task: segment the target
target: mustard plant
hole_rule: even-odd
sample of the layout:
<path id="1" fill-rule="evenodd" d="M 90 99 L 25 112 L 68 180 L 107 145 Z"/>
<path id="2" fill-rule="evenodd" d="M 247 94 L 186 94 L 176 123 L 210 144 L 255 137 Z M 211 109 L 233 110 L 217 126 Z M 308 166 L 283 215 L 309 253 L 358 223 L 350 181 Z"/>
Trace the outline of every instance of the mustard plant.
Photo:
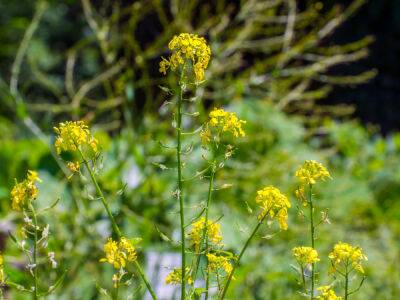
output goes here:
<path id="1" fill-rule="evenodd" d="M 224 167 L 226 161 L 231 158 L 234 152 L 234 140 L 245 136 L 244 126 L 247 122 L 240 119 L 235 113 L 226 111 L 221 108 L 214 108 L 209 114 L 209 118 L 203 125 L 200 131 L 200 142 L 202 147 L 207 152 L 201 155 L 206 164 L 206 168 L 198 173 L 209 179 L 208 186 L 207 200 L 201 213 L 189 224 L 185 224 L 185 215 L 182 180 L 182 135 L 186 134 L 182 129 L 183 100 L 188 100 L 183 97 L 189 86 L 197 87 L 204 78 L 204 71 L 208 64 L 211 52 L 204 39 L 193 35 L 184 33 L 174 37 L 169 44 L 169 49 L 173 52 L 168 59 L 162 58 L 160 65 L 160 71 L 164 74 L 170 69 L 177 72 L 179 77 L 178 86 L 179 93 L 176 103 L 176 121 L 177 143 L 176 149 L 177 163 L 177 189 L 174 193 L 178 199 L 180 207 L 181 247 L 181 267 L 173 269 L 165 280 L 167 284 L 181 284 L 181 299 L 199 297 L 204 294 L 204 299 L 208 299 L 212 285 L 215 280 L 217 291 L 217 297 L 221 299 L 225 298 L 236 269 L 250 243 L 265 220 L 278 220 L 280 229 L 287 230 L 288 209 L 291 205 L 287 197 L 274 187 L 268 186 L 257 192 L 256 201 L 260 208 L 258 220 L 238 256 L 224 249 L 219 221 L 211 220 L 209 213 L 212 201 L 216 175 L 218 171 Z M 196 284 L 201 258 L 205 258 L 205 267 L 201 270 L 204 275 L 205 287 L 200 287 Z M 193 258 L 191 266 L 187 266 L 186 253 L 193 253 Z M 189 243 L 188 248 L 185 243 L 186 235 L 184 229 L 191 225 L 191 229 L 188 235 Z M 186 293 L 186 285 L 190 285 L 190 291 Z"/>
<path id="2" fill-rule="evenodd" d="M 185 103 L 192 101 L 187 94 L 196 92 L 197 87 L 205 82 L 207 68 L 211 58 L 211 49 L 204 38 L 188 33 L 182 33 L 172 38 L 168 45 L 171 54 L 166 58 L 162 57 L 158 70 L 165 75 L 170 71 L 174 72 L 177 85 L 166 89 L 174 98 L 174 108 L 173 121 L 176 137 L 176 144 L 173 148 L 176 156 L 176 188 L 173 193 L 179 203 L 180 245 L 181 266 L 172 269 L 165 279 L 166 284 L 179 285 L 181 290 L 181 300 L 203 298 L 207 300 L 216 288 L 216 298 L 222 300 L 226 298 L 231 284 L 249 246 L 256 237 L 263 224 L 270 226 L 274 223 L 281 230 L 288 230 L 288 211 L 292 207 L 288 197 L 277 188 L 271 185 L 266 186 L 257 191 L 253 202 L 258 208 L 257 216 L 254 216 L 254 224 L 238 254 L 228 251 L 223 242 L 220 220 L 212 217 L 211 211 L 218 172 L 225 167 L 226 162 L 234 156 L 236 140 L 245 137 L 246 120 L 242 120 L 234 113 L 221 108 L 212 109 L 203 125 L 193 132 L 185 132 L 182 120 L 184 116 L 195 116 L 199 113 L 189 113 Z M 69 158 L 65 162 L 70 172 L 68 179 L 75 175 L 83 177 L 88 174 L 113 229 L 113 235 L 106 240 L 103 247 L 104 255 L 98 262 L 109 264 L 114 270 L 112 277 L 112 299 L 118 300 L 120 286 L 129 286 L 135 269 L 154 300 L 158 298 L 138 259 L 138 244 L 141 238 L 128 238 L 122 232 L 97 179 L 98 168 L 97 162 L 101 157 L 101 146 L 84 121 L 67 121 L 59 124 L 54 130 L 57 136 L 54 145 L 56 153 L 63 158 L 66 151 Z M 4 258 L 0 255 L 0 297 L 4 285 L 13 286 L 23 291 L 30 292 L 35 300 L 52 293 L 61 283 L 64 275 L 59 278 L 56 283 L 44 290 L 40 281 L 38 256 L 42 253 L 47 252 L 47 259 L 53 269 L 58 267 L 54 252 L 47 251 L 47 241 L 50 233 L 49 225 L 39 225 L 39 216 L 43 211 L 37 211 L 34 204 L 39 191 L 37 183 L 41 181 L 37 172 L 29 170 L 25 180 L 16 183 L 11 192 L 11 208 L 22 214 L 24 222 L 20 233 L 22 240 L 18 241 L 16 237 L 10 236 L 27 257 L 28 263 L 27 267 L 32 278 L 33 286 L 29 288 L 18 285 L 11 281 L 4 270 Z M 292 249 L 292 253 L 299 267 L 303 295 L 311 299 L 328 300 L 343 299 L 334 292 L 335 280 L 332 284 L 317 287 L 317 264 L 322 260 L 316 248 L 316 228 L 328 218 L 325 212 L 320 222 L 316 224 L 315 215 L 314 187 L 318 182 L 332 178 L 326 167 L 316 161 L 308 160 L 294 173 L 300 183 L 295 193 L 302 207 L 308 208 L 308 214 L 310 242 L 308 246 L 299 246 Z M 331 274 L 340 276 L 344 281 L 344 300 L 361 288 L 365 278 L 362 263 L 367 260 L 361 249 L 339 241 L 328 256 L 331 262 Z M 184 182 L 199 177 L 208 179 L 208 188 L 201 212 L 187 222 L 185 217 L 186 197 Z M 184 178 L 183 171 L 185 164 L 183 157 L 193 148 L 184 149 L 184 137 L 188 135 L 194 135 L 198 146 L 203 149 L 202 157 L 205 168 L 190 178 Z M 357 288 L 350 290 L 350 284 L 357 274 L 363 275 Z M 25 246 L 30 240 L 32 244 L 31 250 Z M 203 274 L 204 284 L 198 278 Z"/>
<path id="3" fill-rule="evenodd" d="M 360 247 L 355 247 L 343 242 L 339 242 L 334 245 L 332 252 L 329 254 L 329 258 L 331 261 L 331 271 L 333 274 L 337 274 L 343 277 L 344 281 L 344 299 L 347 300 L 349 296 L 357 292 L 361 287 L 365 279 L 364 269 L 361 262 L 369 260 L 366 255 L 365 255 Z M 354 273 L 362 275 L 362 278 L 357 288 L 351 291 L 349 285 L 350 275 Z"/>
<path id="4" fill-rule="evenodd" d="M 255 201 L 259 205 L 260 209 L 258 216 L 258 221 L 255 226 L 239 254 L 235 260 L 235 263 L 223 288 L 220 295 L 219 299 L 224 299 L 232 279 L 235 271 L 239 264 L 250 243 L 253 239 L 263 223 L 268 219 L 270 221 L 277 220 L 279 224 L 280 230 L 287 230 L 288 226 L 287 224 L 288 214 L 288 210 L 291 206 L 291 205 L 288 199 L 280 190 L 275 187 L 271 186 L 267 186 L 257 192 L 257 195 Z"/>
<path id="5" fill-rule="evenodd" d="M 306 260 L 310 262 L 305 266 L 309 266 L 311 270 L 311 275 L 310 279 L 311 285 L 309 289 L 309 293 L 310 299 L 314 299 L 315 286 L 316 264 L 317 260 L 311 260 L 310 254 L 314 254 L 316 237 L 315 232 L 316 228 L 315 217 L 315 211 L 313 199 L 313 186 L 320 180 L 324 180 L 331 177 L 329 172 L 322 164 L 312 160 L 308 160 L 296 171 L 295 175 L 299 181 L 300 185 L 296 191 L 296 195 L 304 208 L 308 206 L 309 210 L 308 218 L 310 226 L 310 245 L 311 249 L 305 249 L 309 250 L 306 254 L 308 255 L 307 259 L 303 260 L 300 265 L 300 268 L 304 291 L 307 293 L 304 275 L 305 269 L 304 269 Z M 292 250 L 296 258 L 296 249 Z"/>
<path id="6" fill-rule="evenodd" d="M 54 128 L 57 135 L 55 142 L 55 146 L 57 153 L 68 152 L 74 157 L 74 161 L 67 164 L 72 173 L 80 172 L 80 166 L 83 164 L 90 176 L 92 182 L 95 187 L 97 195 L 101 201 L 113 228 L 114 232 L 117 237 L 117 242 L 110 238 L 104 246 L 104 251 L 107 257 L 100 260 L 102 262 L 107 262 L 113 265 L 119 272 L 113 275 L 112 281 L 114 290 L 113 295 L 113 299 L 118 299 L 118 292 L 121 281 L 127 273 L 126 270 L 127 262 L 131 262 L 134 266 L 137 272 L 145 284 L 153 299 L 157 299 L 154 291 L 141 266 L 137 260 L 134 244 L 139 239 L 134 239 L 130 240 L 124 237 L 112 213 L 108 203 L 98 182 L 95 174 L 97 170 L 96 165 L 96 161 L 100 154 L 98 147 L 98 141 L 93 136 L 84 121 L 69 121 L 64 123 L 60 123 L 59 126 Z"/>
<path id="7" fill-rule="evenodd" d="M 65 272 L 51 285 L 45 287 L 44 278 L 48 276 L 49 271 L 43 261 L 47 262 L 50 269 L 57 269 L 58 267 L 54 252 L 48 249 L 48 242 L 50 234 L 50 224 L 42 225 L 38 221 L 41 214 L 56 206 L 58 200 L 49 207 L 39 210 L 35 209 L 35 200 L 38 198 L 39 190 L 37 183 L 42 182 L 36 171 L 28 170 L 26 177 L 23 181 L 19 182 L 15 179 L 15 184 L 11 191 L 11 205 L 12 209 L 21 214 L 23 220 L 18 237 L 10 233 L 11 238 L 26 257 L 27 261 L 26 268 L 31 276 L 33 283 L 31 287 L 23 286 L 14 282 L 7 277 L 3 269 L 3 258 L 0 256 L 0 292 L 1 286 L 6 285 L 14 287 L 19 290 L 30 293 L 35 300 L 50 294 L 61 284 L 65 276 Z M 39 263 L 39 256 L 45 254 L 44 258 Z M 44 271 L 41 277 L 39 270 Z"/>
<path id="8" fill-rule="evenodd" d="M 183 133 L 182 120 L 182 116 L 185 112 L 183 107 L 184 95 L 190 85 L 198 86 L 204 79 L 204 74 L 210 60 L 211 54 L 211 49 L 207 44 L 205 39 L 194 34 L 186 33 L 181 33 L 170 41 L 168 45 L 169 50 L 172 52 L 168 59 L 162 58 L 160 65 L 159 71 L 165 75 L 168 69 L 177 72 L 179 79 L 178 84 L 179 94 L 176 105 L 176 141 L 177 177 L 177 187 L 175 194 L 179 202 L 181 241 L 181 266 L 180 270 L 181 280 L 181 299 L 185 299 L 186 295 L 186 280 L 187 276 L 186 261 L 185 230 L 184 202 L 182 168 L 182 139 Z"/>
<path id="9" fill-rule="evenodd" d="M 321 261 L 315 248 L 316 229 L 319 225 L 328 221 L 327 211 L 321 211 L 322 216 L 319 223 L 315 223 L 315 207 L 313 189 L 314 185 L 319 181 L 323 181 L 327 179 L 331 179 L 331 175 L 325 166 L 318 162 L 312 160 L 308 160 L 296 171 L 295 175 L 299 182 L 299 186 L 295 192 L 296 196 L 300 202 L 301 206 L 310 208 L 308 218 L 310 230 L 310 247 L 296 247 L 292 249 L 293 255 L 299 266 L 299 271 L 301 278 L 301 284 L 304 295 L 309 297 L 311 300 L 315 299 L 322 300 L 347 300 L 351 294 L 353 294 L 359 290 L 364 282 L 365 276 L 363 276 L 358 287 L 349 292 L 349 276 L 354 271 L 364 275 L 364 270 L 362 266 L 362 261 L 368 259 L 363 253 L 361 248 L 352 246 L 348 244 L 340 242 L 335 245 L 332 251 L 328 256 L 331 262 L 331 269 L 330 273 L 334 275 L 338 274 L 344 278 L 344 297 L 337 296 L 334 290 L 335 281 L 329 285 L 321 286 L 315 289 L 317 281 L 316 264 Z M 301 215 L 305 215 L 303 211 L 299 208 Z M 312 273 L 307 281 L 308 273 Z"/>

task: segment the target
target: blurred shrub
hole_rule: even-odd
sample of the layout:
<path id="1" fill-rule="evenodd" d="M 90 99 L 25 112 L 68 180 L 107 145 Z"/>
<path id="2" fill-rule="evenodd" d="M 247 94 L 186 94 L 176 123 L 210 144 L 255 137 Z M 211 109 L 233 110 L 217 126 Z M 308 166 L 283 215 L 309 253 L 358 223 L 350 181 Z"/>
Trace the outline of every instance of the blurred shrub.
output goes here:
<path id="1" fill-rule="evenodd" d="M 118 1 L 106 1 L 72 0 L 65 2 L 40 0 L 36 2 L 30 1 L 2 3 L 0 11 L 2 24 L 0 34 L 2 42 L 0 95 L 8 105 L 1 108 L 0 112 L 18 111 L 20 118 L 27 111 L 47 131 L 48 122 L 55 119 L 74 118 L 83 118 L 99 123 L 107 130 L 119 129 L 123 122 L 137 126 L 142 122 L 143 111 L 155 112 L 164 101 L 164 96 L 158 85 L 165 83 L 158 71 L 158 59 L 167 50 L 165 46 L 174 34 L 187 31 L 206 36 L 213 51 L 213 62 L 206 75 L 210 79 L 199 93 L 207 106 L 211 103 L 227 103 L 249 97 L 262 99 L 276 104 L 286 111 L 312 115 L 306 120 L 314 122 L 323 114 L 346 114 L 352 110 L 348 107 L 315 107 L 315 102 L 327 96 L 334 85 L 351 85 L 363 83 L 374 76 L 375 72 L 366 70 L 362 73 L 344 77 L 331 70 L 336 66 L 360 60 L 368 54 L 367 46 L 374 40 L 370 36 L 342 45 L 333 45 L 328 37 L 363 4 L 365 0 L 354 0 L 346 7 L 315 1 L 302 2 L 293 0 L 225 1 L 139 1 L 129 4 Z"/>

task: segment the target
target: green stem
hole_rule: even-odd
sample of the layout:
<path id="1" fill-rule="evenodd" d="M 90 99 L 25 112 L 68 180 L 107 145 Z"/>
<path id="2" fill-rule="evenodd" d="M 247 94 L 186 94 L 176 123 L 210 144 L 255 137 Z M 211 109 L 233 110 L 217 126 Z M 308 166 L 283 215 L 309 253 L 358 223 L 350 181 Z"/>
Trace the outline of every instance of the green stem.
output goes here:
<path id="1" fill-rule="evenodd" d="M 38 239 L 37 226 L 37 218 L 35 210 L 32 204 L 33 203 L 29 203 L 29 207 L 31 211 L 33 219 L 34 231 L 34 236 L 33 255 L 33 259 L 34 269 L 33 273 L 34 281 L 34 288 L 33 299 L 36 300 L 38 299 L 38 274 L 37 255 L 37 243 Z"/>
<path id="2" fill-rule="evenodd" d="M 101 189 L 96 179 L 94 174 L 89 165 L 88 162 L 83 155 L 83 154 L 78 147 L 78 149 L 80 154 L 82 158 L 86 168 L 88 171 L 98 194 L 106 210 L 115 232 L 119 238 L 117 239 L 121 239 L 122 235 L 122 234 L 111 212 L 107 202 Z M 149 281 L 143 271 L 140 265 L 137 261 L 134 261 L 135 267 L 141 278 L 144 282 L 153 299 L 153 300 L 157 300 L 157 298 L 153 289 Z"/>
<path id="3" fill-rule="evenodd" d="M 310 217 L 310 228 L 311 242 L 311 246 L 314 250 L 315 244 L 315 236 L 314 217 L 314 211 L 312 199 L 312 186 L 310 183 L 309 188 L 309 197 Z M 311 267 L 311 285 L 310 296 L 310 300 L 313 300 L 314 298 L 315 275 L 315 263 L 313 263 Z"/>
<path id="4" fill-rule="evenodd" d="M 118 279 L 117 285 L 114 292 L 114 297 L 113 298 L 114 300 L 118 300 L 119 288 L 119 281 Z"/>
<path id="5" fill-rule="evenodd" d="M 137 261 L 134 261 L 135 266 L 137 271 L 144 282 L 147 288 L 153 299 L 153 300 L 157 300 L 157 297 L 149 281 L 143 271 L 140 265 Z"/>
<path id="6" fill-rule="evenodd" d="M 208 230 L 208 225 L 209 207 L 211 202 L 215 172 L 215 167 L 213 164 L 212 168 L 210 178 L 208 196 L 207 203 L 205 211 L 205 227 L 203 233 L 202 242 L 203 241 L 205 237 L 205 246 L 206 256 L 208 252 L 208 242 L 209 242 L 207 230 Z M 209 271 L 209 263 L 207 258 L 206 273 L 206 283 L 205 300 L 208 300 L 209 290 L 209 284 L 210 280 Z"/>
<path id="7" fill-rule="evenodd" d="M 304 291 L 307 292 L 305 277 L 304 272 L 304 268 L 305 267 L 301 266 L 301 270 L 302 282 Z"/>
<path id="8" fill-rule="evenodd" d="M 88 171 L 90 175 L 92 181 L 95 186 L 98 196 L 99 196 L 111 222 L 114 230 L 118 237 L 118 238 L 122 238 L 122 234 L 112 214 L 108 204 L 100 187 L 95 177 L 94 173 L 90 167 L 88 162 L 84 157 L 81 151 L 79 150 L 86 168 Z"/>
<path id="9" fill-rule="evenodd" d="M 185 244 L 185 239 L 184 206 L 182 186 L 182 172 L 181 155 L 181 151 L 182 119 L 182 108 L 183 92 L 182 81 L 184 72 L 182 70 L 180 81 L 180 94 L 178 99 L 177 116 L 177 155 L 178 189 L 177 196 L 179 200 L 180 210 L 180 216 L 181 238 L 181 268 L 182 272 L 181 283 L 181 300 L 184 300 L 186 295 L 185 289 L 186 289 L 185 279 L 186 277 Z"/>
<path id="10" fill-rule="evenodd" d="M 348 275 L 349 277 L 348 266 L 348 261 L 346 262 L 345 275 L 345 291 L 344 300 L 347 300 L 349 295 L 348 290 L 349 282 Z"/>
<path id="11" fill-rule="evenodd" d="M 205 249 L 209 248 L 208 247 L 208 237 L 207 232 L 208 228 L 209 210 L 210 205 L 212 197 L 212 193 L 213 189 L 215 174 L 215 162 L 213 162 L 212 165 L 210 177 L 209 182 L 208 195 L 207 202 L 205 208 L 205 224 L 199 246 L 199 252 L 201 252 L 204 241 L 206 241 Z M 193 282 L 196 280 L 198 271 L 198 266 L 199 266 L 201 254 L 199 253 L 196 260 L 196 263 L 193 269 L 194 269 L 193 276 Z M 208 296 L 208 292 L 206 292 L 206 297 Z M 208 265 L 208 260 L 207 262 L 207 267 Z"/>
<path id="12" fill-rule="evenodd" d="M 250 243 L 253 238 L 257 232 L 259 228 L 270 211 L 268 210 L 264 215 L 259 221 L 256 226 L 247 240 L 238 257 L 229 276 L 221 294 L 220 300 L 224 300 L 226 293 L 228 289 L 233 276 L 236 269 L 239 264 L 242 257 Z"/>

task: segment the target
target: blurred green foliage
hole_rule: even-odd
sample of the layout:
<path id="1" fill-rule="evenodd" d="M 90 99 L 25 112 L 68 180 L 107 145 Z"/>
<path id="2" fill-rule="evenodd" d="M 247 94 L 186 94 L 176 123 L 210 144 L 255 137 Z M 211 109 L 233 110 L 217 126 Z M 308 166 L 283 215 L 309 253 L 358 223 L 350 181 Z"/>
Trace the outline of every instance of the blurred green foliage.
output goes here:
<path id="1" fill-rule="evenodd" d="M 59 198 L 59 202 L 52 213 L 41 216 L 41 221 L 50 224 L 52 238 L 49 247 L 56 252 L 60 267 L 48 274 L 47 281 L 53 281 L 67 268 L 67 277 L 52 299 L 101 299 L 99 286 L 110 288 L 112 269 L 99 262 L 103 244 L 110 231 L 110 225 L 88 179 L 75 176 L 68 181 L 51 153 L 51 129 L 59 120 L 84 118 L 92 124 L 104 152 L 98 176 L 118 222 L 129 237 L 142 237 L 140 260 L 150 251 L 162 253 L 180 250 L 166 240 L 175 238 L 178 225 L 178 206 L 171 194 L 175 189 L 174 153 L 159 144 L 172 145 L 174 141 L 168 106 L 162 105 L 169 97 L 158 86 L 174 78 L 163 79 L 158 73 L 158 62 L 172 35 L 184 30 L 206 35 L 214 52 L 205 87 L 197 91 L 199 100 L 190 107 L 200 112 L 199 118 L 187 123 L 191 128 L 200 125 L 210 106 L 224 105 L 247 121 L 246 129 L 247 137 L 238 145 L 234 157 L 217 176 L 216 183 L 221 189 L 216 192 L 212 212 L 212 218 L 220 218 L 226 247 L 237 253 L 246 237 L 248 228 L 255 220 L 255 192 L 264 185 L 274 184 L 290 195 L 294 204 L 294 171 L 306 158 L 327 162 L 333 178 L 318 189 L 316 201 L 329 210 L 331 225 L 325 224 L 318 229 L 317 243 L 321 256 L 325 257 L 337 240 L 360 244 L 369 258 L 364 286 L 354 299 L 396 299 L 400 297 L 400 275 L 396 264 L 399 258 L 400 210 L 400 133 L 385 137 L 355 121 L 344 121 L 337 116 L 349 113 L 349 108 L 321 106 L 315 101 L 326 97 L 335 84 L 359 84 L 374 75 L 373 71 L 343 77 L 330 70 L 337 65 L 366 57 L 371 36 L 347 45 L 330 45 L 325 39 L 364 2 L 356 0 L 346 8 L 321 6 L 318 1 L 308 1 L 304 7 L 299 5 L 293 27 L 287 25 L 294 1 L 248 1 L 234 2 L 170 1 L 137 1 L 131 4 L 115 1 L 65 1 L 10 1 L 0 4 L 0 67 L 0 167 L 0 218 L 17 232 L 22 216 L 10 211 L 9 192 L 15 178 L 22 179 L 27 169 L 38 169 L 43 180 L 37 205 L 45 208 Z M 230 299 L 300 299 L 295 273 L 291 267 L 291 248 L 303 243 L 307 227 L 294 208 L 291 212 L 288 231 L 272 236 L 274 229 L 265 229 L 250 250 L 232 285 Z M 8 263 L 6 271 L 14 281 L 27 285 L 23 259 L 10 239 L 0 239 L 0 246 Z M 206 197 L 206 181 L 198 178 L 185 184 L 189 219 L 199 212 L 200 204 Z M 19 74 L 15 76 L 15 57 L 27 28 L 31 26 L 35 9 L 38 24 L 26 47 Z M 193 176 L 203 165 L 197 139 L 193 136 L 194 150 L 187 158 L 186 177 Z M 319 270 L 320 284 L 328 283 L 328 264 L 326 259 Z M 139 288 L 134 297 L 139 298 L 145 291 L 137 279 L 129 289 L 130 294 Z M 10 299 L 25 299 L 26 295 L 12 290 Z M 12 78 L 19 80 L 15 89 L 10 87 Z"/>
<path id="2" fill-rule="evenodd" d="M 397 171 L 400 164 L 400 134 L 384 138 L 369 131 L 356 122 L 341 123 L 327 120 L 323 136 L 309 136 L 299 117 L 289 117 L 271 105 L 260 101 L 245 101 L 229 106 L 248 122 L 247 136 L 237 149 L 235 157 L 217 177 L 217 187 L 233 186 L 216 192 L 212 213 L 213 218 L 221 218 L 224 241 L 228 248 L 238 252 L 255 218 L 255 213 L 250 213 L 248 208 L 255 209 L 254 197 L 257 189 L 265 184 L 275 184 L 292 197 L 295 203 L 293 192 L 296 187 L 294 172 L 304 159 L 315 159 L 328 162 L 334 180 L 324 183 L 317 192 L 317 203 L 328 210 L 332 225 L 325 224 L 318 229 L 317 244 L 323 258 L 337 240 L 359 243 L 370 257 L 366 269 L 368 277 L 361 291 L 355 295 L 354 299 L 396 299 L 400 292 L 398 271 L 395 267 L 398 256 L 399 213 L 398 197 L 400 188 L 400 179 Z M 16 141 L 2 138 L 1 164 L 7 166 L 2 173 L 2 208 L 4 218 L 17 224 L 19 216 L 9 212 L 8 191 L 12 185 L 11 177 L 21 178 L 27 166 L 39 170 L 44 182 L 40 185 L 41 195 L 37 201 L 38 205 L 46 207 L 59 196 L 61 201 L 50 216 L 42 216 L 52 229 L 52 246 L 64 268 L 71 269 L 57 299 L 90 298 L 97 294 L 94 283 L 111 284 L 98 259 L 101 255 L 102 244 L 109 231 L 109 225 L 100 204 L 91 197 L 94 193 L 90 185 L 82 185 L 78 177 L 68 181 L 56 171 L 56 165 L 47 163 L 51 160 L 50 152 L 38 142 L 23 140 Z M 173 161 L 173 154 L 161 150 L 158 140 L 166 144 L 174 142 L 166 133 L 169 123 L 153 122 L 154 116 L 144 116 L 146 128 L 134 135 L 127 130 L 113 137 L 111 144 L 106 135 L 98 134 L 99 142 L 104 145 L 104 167 L 99 174 L 101 184 L 106 191 L 118 221 L 128 236 L 142 236 L 141 250 L 173 251 L 175 247 L 164 240 L 166 236 L 172 238 L 179 225 L 177 215 L 178 207 L 171 195 L 175 185 L 174 169 L 161 171 L 157 164 L 170 165 Z M 273 229 L 263 231 L 258 241 L 252 247 L 233 283 L 234 298 L 259 299 L 296 299 L 296 276 L 291 267 L 291 248 L 306 241 L 303 237 L 308 227 L 293 208 L 291 212 L 288 232 L 276 234 L 270 239 Z M 188 208 L 192 207 L 189 217 L 199 212 L 199 202 L 205 200 L 206 182 L 199 178 L 186 184 Z M 6 259 L 19 262 L 19 255 L 10 241 L 7 245 Z M 319 269 L 321 283 L 328 282 L 327 261 Z M 192 164 L 202 166 L 201 156 L 195 152 L 189 157 Z M 129 187 L 129 173 L 137 171 L 136 186 Z M 13 278 L 22 278 L 13 267 Z M 194 170 L 188 169 L 187 174 L 194 174 Z"/>

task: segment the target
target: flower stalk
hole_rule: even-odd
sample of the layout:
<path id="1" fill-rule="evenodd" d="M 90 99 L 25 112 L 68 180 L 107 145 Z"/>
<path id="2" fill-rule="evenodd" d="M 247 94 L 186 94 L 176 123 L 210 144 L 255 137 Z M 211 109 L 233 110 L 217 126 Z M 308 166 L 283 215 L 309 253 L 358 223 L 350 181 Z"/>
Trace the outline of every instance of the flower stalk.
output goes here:
<path id="1" fill-rule="evenodd" d="M 181 151 L 182 145 L 182 107 L 184 87 L 183 79 L 184 77 L 184 67 L 180 77 L 179 88 L 180 90 L 178 99 L 177 108 L 177 146 L 176 150 L 177 162 L 177 181 L 178 189 L 177 196 L 179 201 L 180 211 L 180 219 L 181 241 L 181 267 L 182 271 L 181 276 L 181 299 L 184 300 L 186 295 L 186 290 L 185 292 L 186 285 L 185 281 L 186 275 L 185 235 L 184 207 L 182 175 Z"/>
<path id="2" fill-rule="evenodd" d="M 31 211 L 33 220 L 34 232 L 34 236 L 33 255 L 32 253 L 33 257 L 34 271 L 33 269 L 34 284 L 33 299 L 36 300 L 38 299 L 38 274 L 37 255 L 37 249 L 38 237 L 37 226 L 38 228 L 37 222 L 37 218 L 36 213 L 34 207 L 31 202 L 30 204 L 29 202 L 29 208 Z"/>
<path id="3" fill-rule="evenodd" d="M 314 209 L 312 199 L 312 186 L 313 185 L 309 184 L 309 197 L 308 202 L 309 206 L 310 222 L 310 228 L 311 246 L 314 250 L 315 248 L 315 237 L 314 216 Z M 310 300 L 314 299 L 315 279 L 315 263 L 311 263 L 311 283 L 310 296 Z"/>
<path id="4" fill-rule="evenodd" d="M 235 263 L 234 263 L 232 271 L 230 273 L 226 283 L 222 291 L 221 295 L 220 300 L 223 300 L 225 297 L 235 271 L 239 264 L 241 259 L 249 245 L 251 241 L 256 234 L 264 220 L 267 216 L 268 215 L 270 210 L 268 210 L 268 212 L 267 210 L 261 219 L 260 218 L 257 224 L 253 230 L 251 234 L 245 243 L 238 257 L 237 258 Z"/>
<path id="5" fill-rule="evenodd" d="M 346 265 L 345 281 L 345 289 L 344 300 L 347 300 L 348 298 L 349 293 L 348 293 L 349 277 L 348 279 L 349 273 L 347 271 L 347 267 Z"/>
<path id="6" fill-rule="evenodd" d="M 112 214 L 108 204 L 100 187 L 95 176 L 93 171 L 90 167 L 89 163 L 88 162 L 85 158 L 81 150 L 78 148 L 80 154 L 83 160 L 84 164 L 90 175 L 92 181 L 95 186 L 97 193 L 101 200 L 111 222 L 115 233 L 118 237 L 118 239 L 121 239 L 122 235 L 118 225 L 115 220 Z M 135 260 L 134 263 L 136 269 L 139 274 L 139 275 L 145 284 L 153 300 L 157 300 L 156 294 L 155 293 L 150 283 L 137 260 Z"/>
<path id="7" fill-rule="evenodd" d="M 122 237 L 122 234 L 112 214 L 108 204 L 100 187 L 95 177 L 94 173 L 85 157 L 84 156 L 81 150 L 79 150 L 79 152 L 82 158 L 84 164 L 86 168 L 90 175 L 92 182 L 94 185 L 97 193 L 106 211 L 114 230 L 118 237 L 118 238 Z"/>
<path id="8" fill-rule="evenodd" d="M 205 224 L 208 224 L 209 209 L 212 197 L 212 193 L 213 189 L 215 172 L 215 163 L 212 164 L 212 165 L 209 183 L 209 187 L 208 194 L 207 202 L 205 210 Z M 209 295 L 209 285 L 210 281 L 209 266 L 209 261 L 207 258 L 206 271 L 206 283 L 205 300 L 207 300 Z M 205 239 L 205 253 L 207 257 L 208 251 L 208 247 L 209 249 L 208 240 L 208 236 L 207 232 L 208 226 L 205 226 L 204 228 L 202 240 L 201 244 L 202 244 L 204 239 Z"/>

